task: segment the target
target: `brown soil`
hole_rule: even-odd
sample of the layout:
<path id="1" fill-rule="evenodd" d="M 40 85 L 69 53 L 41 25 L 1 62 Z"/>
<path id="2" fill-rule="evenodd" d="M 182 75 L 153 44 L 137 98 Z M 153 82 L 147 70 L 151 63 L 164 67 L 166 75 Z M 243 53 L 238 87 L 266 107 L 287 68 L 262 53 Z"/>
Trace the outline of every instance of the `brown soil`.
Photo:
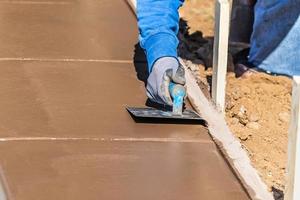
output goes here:
<path id="1" fill-rule="evenodd" d="M 190 31 L 193 32 L 198 31 L 196 30 L 201 30 L 205 36 L 209 36 L 213 35 L 214 29 L 213 20 L 214 22 L 214 1 L 212 0 L 186 0 L 183 7 L 182 7 L 180 11 L 181 17 L 188 21 L 189 23 Z"/>
<path id="2" fill-rule="evenodd" d="M 280 190 L 284 190 L 284 179 L 287 156 L 287 137 L 290 113 L 291 97 L 291 79 L 281 76 L 273 76 L 262 73 L 259 73 L 247 78 L 236 78 L 234 73 L 230 72 L 227 75 L 226 100 L 226 120 L 231 130 L 240 140 L 242 144 L 247 151 L 254 165 L 269 188 L 274 187 Z M 213 14 L 214 1 L 196 0 L 187 0 L 180 12 L 183 19 L 187 20 L 190 28 L 189 32 L 192 33 L 197 30 L 202 31 L 204 35 L 209 36 L 213 34 Z M 190 68 L 198 80 L 203 90 L 203 85 L 208 87 L 208 80 L 211 74 L 211 68 L 205 69 L 204 64 L 193 64 L 189 62 Z"/>
<path id="3" fill-rule="evenodd" d="M 233 133 L 239 138 L 247 150 L 253 163 L 269 187 L 273 186 L 282 190 L 284 186 L 284 176 L 286 164 L 287 136 L 290 112 L 291 96 L 291 80 L 286 77 L 276 77 L 264 74 L 257 74 L 245 79 L 241 78 L 237 79 L 233 73 L 229 73 L 227 77 L 226 116 L 226 120 Z"/>

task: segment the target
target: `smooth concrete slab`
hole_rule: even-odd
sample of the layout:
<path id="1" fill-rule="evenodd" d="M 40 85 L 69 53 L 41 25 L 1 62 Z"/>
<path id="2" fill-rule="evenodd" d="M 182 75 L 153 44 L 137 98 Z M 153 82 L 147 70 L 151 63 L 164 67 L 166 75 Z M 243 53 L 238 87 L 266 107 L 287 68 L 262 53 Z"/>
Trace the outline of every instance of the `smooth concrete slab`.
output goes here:
<path id="1" fill-rule="evenodd" d="M 109 142 L 81 141 L 45 141 L 41 142 L 33 141 L 19 142 L 0 143 L 0 154 L 1 174 L 5 176 L 6 189 L 11 199 L 22 200 L 42 199 L 47 200 L 79 200 L 86 199 L 91 200 L 95 199 L 116 200 L 122 199 L 135 200 L 186 200 L 244 200 L 248 198 L 220 155 L 213 144 L 200 143 L 152 142 Z"/>
<path id="2" fill-rule="evenodd" d="M 145 88 L 143 82 L 138 80 L 133 64 L 115 63 L 73 62 L 4 61 L 0 62 L 0 125 L 0 137 L 86 137 L 109 138 L 168 138 L 191 139 L 210 141 L 206 128 L 201 125 L 167 124 L 136 123 L 126 110 L 126 106 L 133 106 L 144 107 L 146 100 Z"/>
<path id="3" fill-rule="evenodd" d="M 35 1 L 13 0 L 15 1 L 3 0 L 0 3 L 0 58 L 27 58 L 50 59 L 75 59 L 132 60 L 134 47 L 138 40 L 137 33 L 136 21 L 128 6 L 124 0 L 74 0 L 60 1 L 56 0 L 44 1 L 43 0 Z"/>

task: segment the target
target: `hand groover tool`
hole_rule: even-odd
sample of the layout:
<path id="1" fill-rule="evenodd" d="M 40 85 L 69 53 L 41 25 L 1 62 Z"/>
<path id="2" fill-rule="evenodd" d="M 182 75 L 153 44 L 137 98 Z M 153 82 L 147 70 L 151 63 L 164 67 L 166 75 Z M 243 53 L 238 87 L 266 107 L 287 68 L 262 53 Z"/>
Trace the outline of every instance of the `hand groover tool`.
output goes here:
<path id="1" fill-rule="evenodd" d="M 173 102 L 173 104 L 172 111 L 167 111 L 154 108 L 148 108 L 150 107 L 143 108 L 127 107 L 127 109 L 133 116 L 137 118 L 158 119 L 163 119 L 189 121 L 193 120 L 194 121 L 202 121 L 203 123 L 203 119 L 195 112 L 191 110 L 183 110 L 185 95 L 186 97 L 186 90 L 184 86 L 177 84 L 171 83 L 169 87 L 170 94 L 172 98 Z"/>

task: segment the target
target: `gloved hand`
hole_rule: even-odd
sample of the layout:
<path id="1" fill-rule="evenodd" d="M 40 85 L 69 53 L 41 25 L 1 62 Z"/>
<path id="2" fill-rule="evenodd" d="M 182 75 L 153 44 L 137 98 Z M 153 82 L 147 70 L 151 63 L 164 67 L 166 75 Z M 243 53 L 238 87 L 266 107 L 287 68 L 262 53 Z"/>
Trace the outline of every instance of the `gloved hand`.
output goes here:
<path id="1" fill-rule="evenodd" d="M 164 57 L 159 59 L 155 62 L 147 81 L 147 96 L 153 101 L 160 104 L 168 105 L 172 106 L 172 99 L 169 92 L 169 86 L 170 82 L 175 82 L 173 83 L 184 85 L 185 83 L 185 76 L 184 69 L 180 64 L 176 58 L 172 57 Z"/>

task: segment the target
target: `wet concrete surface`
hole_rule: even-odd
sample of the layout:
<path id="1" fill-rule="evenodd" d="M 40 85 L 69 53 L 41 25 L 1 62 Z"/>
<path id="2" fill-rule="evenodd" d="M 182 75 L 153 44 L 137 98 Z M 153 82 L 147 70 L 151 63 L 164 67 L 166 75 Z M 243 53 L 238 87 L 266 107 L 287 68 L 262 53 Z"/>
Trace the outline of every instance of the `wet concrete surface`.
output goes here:
<path id="1" fill-rule="evenodd" d="M 239 182 L 233 181 L 231 171 L 224 164 L 222 159 L 215 149 L 214 145 L 201 143 L 139 142 L 108 141 L 104 142 L 92 141 L 38 141 L 29 141 L 25 142 L 15 141 L 0 144 L 2 174 L 6 175 L 6 182 L 11 186 L 9 192 L 16 199 L 28 200 L 37 199 L 49 200 L 58 199 L 126 199 L 130 200 L 135 199 L 177 200 L 186 199 L 192 200 L 201 199 L 217 200 L 224 199 L 237 200 L 246 199 L 244 194 L 240 190 Z M 21 163 L 21 167 L 15 168 Z"/>
<path id="2" fill-rule="evenodd" d="M 144 86 L 142 82 L 137 80 L 136 73 L 132 64 L 114 63 L 72 62 L 6 61 L 0 62 L 0 111 L 0 120 L 4 125 L 0 127 L 0 137 L 75 137 L 126 138 L 130 137 L 137 138 L 172 138 L 193 139 L 210 141 L 205 127 L 193 125 L 151 124 L 135 123 L 125 108 L 129 106 L 145 107 L 146 98 Z"/>
<path id="3" fill-rule="evenodd" d="M 136 24 L 134 16 L 129 11 L 126 2 L 122 0 L 103 0 L 99 1 L 95 0 L 72 0 L 65 1 L 25 0 L 13 0 L 15 1 L 0 0 L 0 57 L 15 58 L 15 57 L 42 58 L 65 58 L 88 59 L 107 59 L 132 60 L 132 52 L 137 39 Z"/>
<path id="4" fill-rule="evenodd" d="M 140 66 L 145 66 L 144 61 L 133 62 L 135 44 L 137 39 L 137 32 L 135 19 L 124 1 L 120 0 L 108 1 L 85 0 L 49 1 L 36 1 L 24 0 L 8 1 L 0 0 L 0 94 L 0 178 L 9 198 L 18 200 L 49 199 L 77 200 L 82 199 L 104 199 L 108 200 L 119 199 L 137 200 L 144 199 L 170 200 L 181 199 L 237 200 L 248 199 L 246 194 L 220 154 L 204 126 L 200 125 L 178 124 L 136 123 L 126 110 L 126 106 L 144 106 L 146 100 L 143 80 L 146 77 L 136 72 Z"/>

